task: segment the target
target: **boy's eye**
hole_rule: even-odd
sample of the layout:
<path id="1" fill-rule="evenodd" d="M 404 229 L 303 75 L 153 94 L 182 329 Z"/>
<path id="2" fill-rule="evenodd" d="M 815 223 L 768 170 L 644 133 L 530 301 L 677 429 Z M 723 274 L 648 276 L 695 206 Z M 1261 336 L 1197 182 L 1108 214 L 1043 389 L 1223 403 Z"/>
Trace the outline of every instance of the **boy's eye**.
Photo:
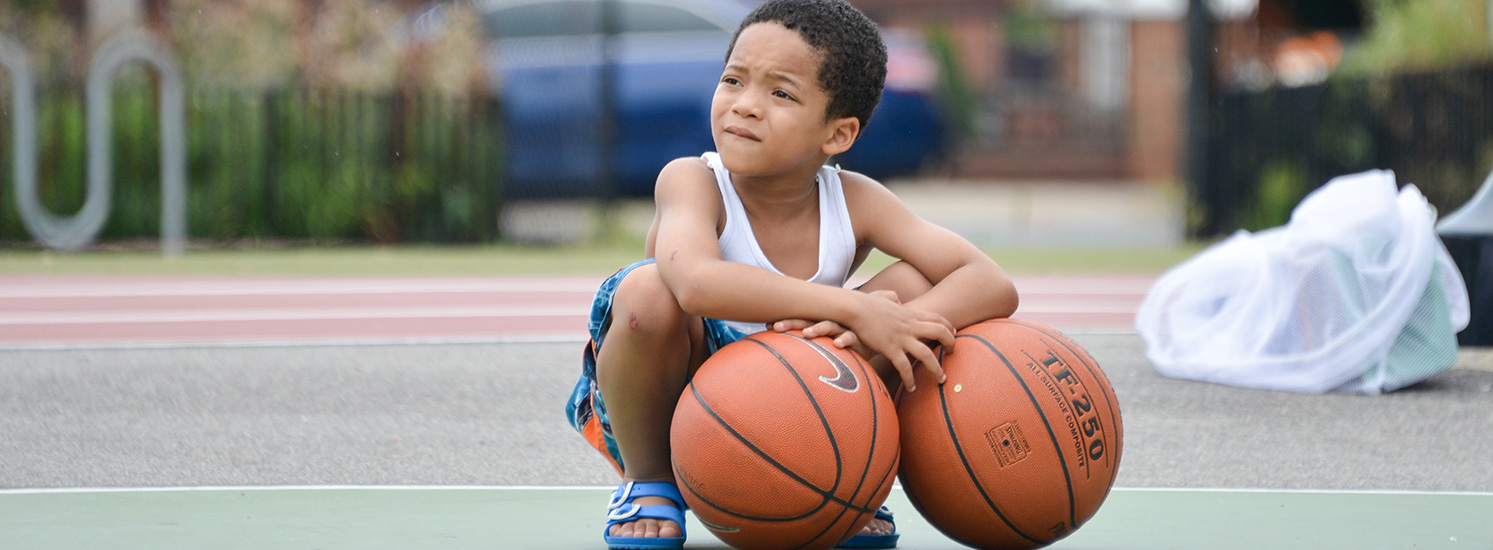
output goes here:
<path id="1" fill-rule="evenodd" d="M 790 100 L 794 100 L 793 96 L 782 90 L 777 90 L 773 92 L 773 96 L 777 97 Z"/>
<path id="2" fill-rule="evenodd" d="M 740 81 L 734 77 L 728 76 L 722 78 L 722 82 L 729 85 L 739 85 Z"/>

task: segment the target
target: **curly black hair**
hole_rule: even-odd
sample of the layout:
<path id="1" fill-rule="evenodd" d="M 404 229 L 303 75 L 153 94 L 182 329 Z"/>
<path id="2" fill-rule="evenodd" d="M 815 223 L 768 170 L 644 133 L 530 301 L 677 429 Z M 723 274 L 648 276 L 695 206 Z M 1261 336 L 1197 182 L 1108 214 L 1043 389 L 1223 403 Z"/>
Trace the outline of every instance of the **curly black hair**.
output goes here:
<path id="1" fill-rule="evenodd" d="M 726 52 L 728 61 L 742 31 L 750 25 L 765 22 L 775 22 L 796 31 L 815 52 L 820 64 L 817 80 L 830 96 L 826 117 L 832 119 L 854 116 L 859 120 L 863 132 L 879 102 L 885 82 L 887 63 L 887 50 L 875 23 L 844 0 L 768 0 L 757 7 L 741 22 Z"/>

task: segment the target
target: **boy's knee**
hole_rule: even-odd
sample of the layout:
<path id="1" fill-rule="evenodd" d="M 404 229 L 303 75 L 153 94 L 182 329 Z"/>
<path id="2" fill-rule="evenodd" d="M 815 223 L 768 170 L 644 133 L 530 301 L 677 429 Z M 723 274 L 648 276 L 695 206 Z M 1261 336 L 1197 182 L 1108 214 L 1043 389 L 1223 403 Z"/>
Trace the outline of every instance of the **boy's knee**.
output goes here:
<path id="1" fill-rule="evenodd" d="M 613 296 L 611 331 L 615 332 L 620 328 L 632 332 L 676 331 L 681 325 L 685 316 L 677 301 L 664 283 L 654 265 L 645 265 L 635 269 L 622 280 Z"/>

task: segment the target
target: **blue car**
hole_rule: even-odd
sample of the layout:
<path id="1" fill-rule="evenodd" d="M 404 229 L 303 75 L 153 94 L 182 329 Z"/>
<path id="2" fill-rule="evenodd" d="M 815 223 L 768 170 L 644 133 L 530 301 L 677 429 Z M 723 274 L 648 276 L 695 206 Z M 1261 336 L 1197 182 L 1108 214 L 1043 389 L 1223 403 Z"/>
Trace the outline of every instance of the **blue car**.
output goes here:
<path id="1" fill-rule="evenodd" d="M 507 183 L 504 195 L 509 199 L 615 196 L 651 196 L 657 173 L 669 160 L 713 150 L 709 119 L 710 101 L 722 70 L 728 40 L 751 7 L 733 0 L 611 0 L 617 33 L 612 48 L 617 134 L 614 167 L 618 176 L 616 189 L 606 189 L 602 119 L 603 0 L 479 0 L 473 4 L 482 19 L 489 39 L 486 56 L 491 87 L 502 101 L 507 125 Z M 916 170 L 940 147 L 945 127 L 932 102 L 931 91 L 937 78 L 936 67 L 918 39 L 888 31 L 889 63 L 888 87 L 865 133 L 851 150 L 832 161 L 879 179 Z"/>

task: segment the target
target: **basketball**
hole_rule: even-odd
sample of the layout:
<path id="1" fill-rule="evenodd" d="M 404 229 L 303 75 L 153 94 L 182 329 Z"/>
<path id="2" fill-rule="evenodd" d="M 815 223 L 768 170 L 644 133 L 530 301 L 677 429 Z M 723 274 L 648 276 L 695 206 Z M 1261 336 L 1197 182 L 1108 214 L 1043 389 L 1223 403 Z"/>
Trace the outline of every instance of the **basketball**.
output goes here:
<path id="1" fill-rule="evenodd" d="M 872 368 L 853 352 L 834 348 L 831 338 L 806 339 L 795 333 L 760 332 L 721 348 L 702 365 L 683 392 L 671 426 L 672 467 L 685 500 L 703 524 L 725 543 L 740 549 L 828 549 L 860 532 L 887 497 L 896 475 L 898 460 L 898 423 L 894 404 Z"/>
<path id="2" fill-rule="evenodd" d="M 973 325 L 957 333 L 953 352 L 940 355 L 947 381 L 939 386 L 925 368 L 915 371 L 917 392 L 901 392 L 897 405 L 901 426 L 901 483 L 907 495 L 924 518 L 946 535 L 968 546 L 989 549 L 1024 549 L 1044 546 L 1067 536 L 1094 515 L 1113 485 L 1121 454 L 1122 434 L 1120 408 L 1107 378 L 1087 352 L 1053 328 L 1032 321 L 999 319 Z"/>

